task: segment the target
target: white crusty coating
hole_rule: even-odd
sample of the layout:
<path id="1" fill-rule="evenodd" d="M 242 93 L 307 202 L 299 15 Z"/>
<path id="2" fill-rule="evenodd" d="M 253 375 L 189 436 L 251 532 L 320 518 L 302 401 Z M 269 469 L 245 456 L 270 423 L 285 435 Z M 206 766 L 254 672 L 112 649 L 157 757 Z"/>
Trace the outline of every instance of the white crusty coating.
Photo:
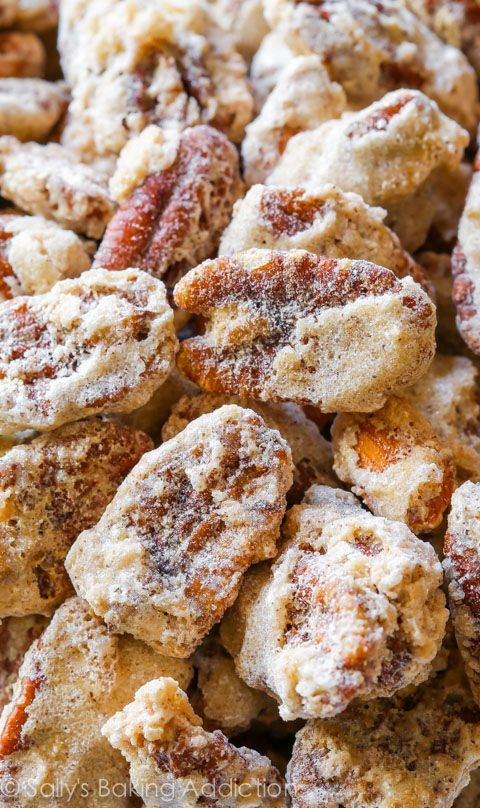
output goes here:
<path id="1" fill-rule="evenodd" d="M 61 82 L 48 82 L 41 79 L 29 79 L 5 78 L 0 80 L 0 135 L 11 135 L 22 141 L 35 140 L 42 140 L 47 137 L 67 107 L 69 97 L 65 84 Z"/>

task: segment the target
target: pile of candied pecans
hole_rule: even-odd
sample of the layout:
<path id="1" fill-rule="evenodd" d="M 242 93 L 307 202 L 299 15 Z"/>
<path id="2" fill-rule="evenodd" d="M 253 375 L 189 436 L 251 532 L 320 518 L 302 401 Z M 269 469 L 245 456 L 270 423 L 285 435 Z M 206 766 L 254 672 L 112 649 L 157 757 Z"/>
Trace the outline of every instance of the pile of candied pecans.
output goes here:
<path id="1" fill-rule="evenodd" d="M 480 277 L 480 161 L 474 144 L 480 117 L 480 0 L 0 0 L 0 708 L 0 808 L 193 808 L 473 808 L 480 805 Z"/>

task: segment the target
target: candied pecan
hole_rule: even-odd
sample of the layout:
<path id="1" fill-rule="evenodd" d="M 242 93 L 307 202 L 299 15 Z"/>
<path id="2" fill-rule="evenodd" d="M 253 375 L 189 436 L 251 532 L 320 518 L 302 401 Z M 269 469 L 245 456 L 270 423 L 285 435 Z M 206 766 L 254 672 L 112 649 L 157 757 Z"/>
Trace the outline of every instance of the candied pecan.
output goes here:
<path id="1" fill-rule="evenodd" d="M 282 33 L 295 53 L 316 53 L 327 66 L 331 79 L 343 85 L 351 106 L 358 109 L 381 97 L 386 92 L 400 88 L 419 89 L 436 101 L 444 113 L 472 132 L 476 129 L 478 96 L 475 73 L 465 56 L 456 48 L 445 43 L 418 17 L 410 12 L 402 0 L 383 0 L 379 3 L 368 0 L 324 0 L 314 4 L 289 0 L 265 0 L 267 20 Z"/>
<path id="2" fill-rule="evenodd" d="M 122 481 L 144 453 L 153 447 L 152 441 L 145 434 L 118 423 L 92 419 L 65 426 L 27 444 L 14 447 L 0 457 L 0 616 L 49 612 L 72 591 L 63 563 L 68 550 L 81 531 L 92 527 L 100 517 Z"/>
<path id="3" fill-rule="evenodd" d="M 35 641 L 25 655 L 10 707 L 5 708 L 6 721 L 0 734 L 0 795 L 18 794 L 21 798 L 13 804 L 22 808 L 65 808 L 67 801 L 74 808 L 101 808 L 116 808 L 125 801 L 118 797 L 119 789 L 129 790 L 128 766 L 101 735 L 101 728 L 107 718 L 122 708 L 145 682 L 160 676 L 174 676 L 182 687 L 187 687 L 193 673 L 189 662 L 164 658 L 133 638 L 112 636 L 81 599 L 72 598 L 60 606 L 39 640 Z M 31 790 L 32 772 L 38 772 L 38 790 Z M 98 789 L 101 779 L 108 787 L 103 795 Z M 52 791 L 51 783 L 61 783 L 63 788 Z M 19 790 L 12 793 L 12 784 Z"/>
<path id="4" fill-rule="evenodd" d="M 448 529 L 445 535 L 444 546 L 445 559 L 444 566 L 448 584 L 448 590 L 455 633 L 475 699 L 480 705 L 480 676 L 479 669 L 480 647 L 480 536 L 478 527 L 480 512 L 480 484 L 467 481 L 452 496 L 452 507 L 448 520 Z"/>
<path id="5" fill-rule="evenodd" d="M 0 79 L 13 77 L 20 78 L 41 77 L 44 71 L 46 55 L 44 47 L 40 39 L 33 33 L 0 32 Z"/>
<path id="6" fill-rule="evenodd" d="M 108 225 L 95 259 L 95 264 L 115 271 L 134 265 L 157 277 L 162 277 L 169 288 L 186 271 L 205 259 L 215 254 L 221 234 L 229 221 L 233 205 L 241 190 L 237 151 L 224 135 L 208 126 L 198 126 L 183 131 L 168 168 L 139 178 L 139 184 L 123 203 Z M 146 130 L 137 140 L 132 140 L 127 148 L 128 154 L 137 159 L 145 137 L 150 137 L 150 131 Z M 128 158 L 125 167 L 128 171 Z"/>
<path id="7" fill-rule="evenodd" d="M 153 792 L 152 785 L 160 793 L 163 785 L 174 782 L 177 808 L 192 806 L 192 789 L 196 795 L 195 802 L 199 805 L 208 792 L 208 804 L 220 808 L 231 808 L 245 804 L 254 808 L 286 808 L 288 802 L 282 778 L 269 759 L 246 747 L 235 748 L 220 731 L 208 732 L 201 726 L 202 722 L 193 710 L 186 695 L 172 678 L 163 677 L 145 685 L 135 694 L 135 699 L 106 723 L 102 731 L 114 748 L 119 749 L 129 762 L 131 779 L 136 792 L 141 795 L 147 808 L 152 808 L 159 803 L 148 796 Z"/>
<path id="8" fill-rule="evenodd" d="M 282 552 L 270 569 L 267 564 L 255 567 L 246 576 L 238 598 L 220 627 L 222 641 L 234 658 L 237 671 L 249 686 L 263 690 L 278 699 L 281 718 L 285 719 L 333 716 L 345 709 L 353 699 L 366 700 L 388 696 L 407 685 L 425 680 L 442 640 L 448 615 L 441 586 L 442 580 L 441 567 L 432 547 L 418 539 L 402 524 L 373 516 L 363 510 L 352 494 L 321 486 L 312 486 L 301 505 L 294 506 L 287 514 Z"/>
<path id="9" fill-rule="evenodd" d="M 454 46 L 462 49 L 476 70 L 480 75 L 480 57 L 479 53 L 480 33 L 480 5 L 478 0 L 407 0 L 408 7 L 418 16 L 422 18 L 439 37 Z"/>
<path id="10" fill-rule="evenodd" d="M 478 247 L 478 219 L 480 208 L 480 161 L 478 155 L 474 167 L 474 172 L 462 216 L 460 220 L 458 232 L 458 241 L 452 254 L 452 262 L 451 267 L 454 280 L 452 294 L 457 313 L 456 321 L 457 327 L 463 339 L 471 350 L 476 354 L 480 354 L 480 318 L 479 307 L 480 285 L 480 253 Z"/>
<path id="11" fill-rule="evenodd" d="M 225 406 L 192 422 L 179 435 L 148 454 L 139 462 L 106 510 L 96 527 L 82 533 L 69 552 L 66 566 L 76 589 L 114 631 L 128 631 L 159 650 L 174 656 L 188 656 L 232 603 L 238 592 L 243 575 L 250 565 L 275 554 L 280 525 L 285 509 L 285 495 L 292 482 L 290 449 L 277 432 L 266 427 L 262 419 L 251 411 L 234 406 Z"/>
<path id="12" fill-rule="evenodd" d="M 41 33 L 48 31 L 56 27 L 58 20 L 58 0 L 26 0 L 2 0 L 0 11 L 0 28 L 14 25 L 16 29 L 36 32 Z"/>
<path id="13" fill-rule="evenodd" d="M 407 400 L 394 396 L 389 399 L 383 408 L 369 415 L 341 414 L 336 417 L 332 429 L 335 471 L 341 480 L 352 486 L 352 491 L 361 497 L 374 514 L 403 522 L 415 533 L 428 532 L 438 527 L 449 504 L 455 482 L 455 467 L 450 449 L 443 446 L 428 420 Z"/>
<path id="14" fill-rule="evenodd" d="M 426 272 L 403 248 L 397 236 L 382 222 L 383 212 L 369 207 L 358 194 L 344 192 L 329 183 L 309 191 L 304 189 L 257 185 L 250 189 L 244 198 L 236 204 L 231 222 L 223 234 L 219 249 L 219 255 L 229 255 L 261 245 L 269 249 L 305 249 L 322 257 L 361 259 L 368 254 L 369 260 L 383 267 L 390 269 L 400 278 L 410 275 L 433 296 L 432 287 Z"/>
<path id="15" fill-rule="evenodd" d="M 86 272 L 78 279 L 58 282 L 47 294 L 9 300 L 0 305 L 0 429 L 5 435 L 26 428 L 46 430 L 98 413 L 128 412 L 144 404 L 168 375 L 176 349 L 173 314 L 166 301 L 165 289 L 160 282 L 137 269 L 114 273 L 99 269 Z"/>
<path id="16" fill-rule="evenodd" d="M 402 805 L 420 808 L 440 808 L 453 805 L 456 796 L 468 782 L 469 775 L 478 765 L 480 758 L 480 712 L 475 706 L 458 659 L 454 652 L 450 669 L 442 671 L 415 690 L 409 689 L 389 699 L 378 699 L 365 704 L 357 703 L 334 719 L 309 721 L 297 736 L 288 772 L 288 784 L 292 799 L 292 808 L 316 808 L 341 805 L 347 808 L 391 808 Z"/>
<path id="17" fill-rule="evenodd" d="M 95 238 L 100 237 L 114 211 L 114 205 L 108 194 L 105 175 L 98 170 L 77 161 L 70 151 L 55 143 L 41 145 L 34 143 L 21 143 L 11 136 L 0 137 L 0 190 L 3 196 L 28 213 L 55 220 L 62 226 Z"/>
<path id="18" fill-rule="evenodd" d="M 63 82 L 49 82 L 39 79 L 0 78 L 0 135 L 12 135 L 22 141 L 35 140 L 42 140 L 46 138 L 68 106 L 68 93 Z"/>
<path id="19" fill-rule="evenodd" d="M 174 297 L 178 306 L 203 317 L 205 333 L 182 342 L 178 359 L 179 369 L 208 392 L 236 393 L 254 399 L 277 401 L 286 400 L 317 406 L 325 412 L 375 410 L 384 403 L 389 393 L 412 383 L 424 373 L 433 355 L 434 308 L 426 294 L 409 277 L 399 280 L 388 270 L 367 262 L 321 258 L 304 251 L 277 252 L 268 250 L 250 250 L 234 256 L 208 261 L 186 275 L 176 287 Z"/>

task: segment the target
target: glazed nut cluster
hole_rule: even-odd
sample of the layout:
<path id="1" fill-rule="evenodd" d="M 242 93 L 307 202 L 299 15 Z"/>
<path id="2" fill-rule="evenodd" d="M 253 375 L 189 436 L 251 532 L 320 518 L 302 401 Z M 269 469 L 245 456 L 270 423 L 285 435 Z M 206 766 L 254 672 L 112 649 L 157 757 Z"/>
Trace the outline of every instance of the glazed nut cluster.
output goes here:
<path id="1" fill-rule="evenodd" d="M 475 0 L 0 0 L 0 808 L 423 808 L 478 808 L 480 802 L 480 277 L 480 96 L 480 2 Z"/>

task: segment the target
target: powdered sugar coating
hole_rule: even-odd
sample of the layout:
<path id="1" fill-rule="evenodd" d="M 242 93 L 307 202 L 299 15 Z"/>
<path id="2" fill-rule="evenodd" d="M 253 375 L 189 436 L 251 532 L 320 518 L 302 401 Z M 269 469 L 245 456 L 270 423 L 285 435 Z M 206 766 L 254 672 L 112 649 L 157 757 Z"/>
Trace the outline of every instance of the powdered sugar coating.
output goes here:
<path id="1" fill-rule="evenodd" d="M 332 469 L 333 458 L 330 445 L 320 433 L 317 426 L 306 416 L 301 407 L 292 403 L 274 404 L 265 404 L 236 396 L 203 393 L 190 398 L 185 396 L 173 407 L 171 415 L 162 428 L 162 437 L 164 441 L 169 440 L 179 433 L 192 421 L 200 416 L 227 404 L 232 404 L 252 410 L 262 417 L 269 428 L 278 430 L 292 451 L 293 470 L 293 484 L 288 494 L 288 503 L 292 504 L 300 501 L 308 488 L 314 483 L 334 486 L 338 484 Z"/>
<path id="2" fill-rule="evenodd" d="M 242 189 L 237 151 L 223 134 L 210 127 L 198 126 L 187 129 L 179 136 L 175 134 L 166 135 L 157 127 L 150 126 L 139 137 L 131 140 L 121 154 L 111 185 L 114 195 L 123 203 L 109 224 L 95 259 L 95 265 L 117 270 L 135 265 L 155 276 L 163 278 L 169 287 L 186 271 L 201 261 L 215 254 L 221 234 L 230 219 L 232 208 Z"/>
<path id="3" fill-rule="evenodd" d="M 479 75 L 480 72 L 480 57 L 479 53 L 480 39 L 480 18 L 478 4 L 475 0 L 406 0 L 407 4 L 412 11 L 419 16 L 434 30 L 437 35 L 450 44 L 463 50 Z"/>
<path id="4" fill-rule="evenodd" d="M 311 721 L 298 733 L 288 773 L 288 782 L 292 797 L 292 808 L 333 808 L 341 805 L 347 808 L 392 808 L 399 805 L 409 808 L 445 808 L 453 805 L 455 798 L 468 783 L 470 774 L 480 764 L 480 714 L 474 703 L 458 662 L 454 660 L 451 668 L 438 674 L 415 690 L 409 689 L 389 700 L 379 699 L 366 704 L 358 703 L 334 719 Z"/>
<path id="5" fill-rule="evenodd" d="M 68 550 L 81 531 L 93 526 L 98 520 L 120 484 L 144 453 L 152 449 L 152 442 L 145 434 L 118 423 L 92 419 L 65 426 L 53 432 L 11 449 L 0 458 L 0 616 L 39 613 L 48 614 L 73 591 L 63 565 Z"/>
<path id="6" fill-rule="evenodd" d="M 192 422 L 177 436 L 143 457 L 124 483 L 96 526 L 80 535 L 67 556 L 66 566 L 76 589 L 114 631 L 131 633 L 164 653 L 185 658 L 194 650 L 236 597 L 244 574 L 250 565 L 275 555 L 280 525 L 286 506 L 285 496 L 292 483 L 291 452 L 278 432 L 268 429 L 258 415 L 235 406 L 225 406 Z"/>
<path id="7" fill-rule="evenodd" d="M 312 54 L 308 56 L 298 56 L 290 62 L 281 73 L 275 86 L 255 120 L 247 126 L 242 146 L 242 154 L 245 179 L 249 185 L 263 182 L 278 162 L 290 138 L 302 131 L 314 129 L 327 120 L 339 117 L 346 108 L 346 99 L 344 91 L 340 85 L 330 80 L 328 73 L 320 57 Z"/>
<path id="8" fill-rule="evenodd" d="M 267 401 L 289 400 L 301 404 L 313 404 L 325 412 L 375 410 L 383 404 L 389 393 L 414 382 L 426 371 L 434 352 L 435 309 L 424 291 L 409 278 L 398 280 L 390 271 L 364 261 L 325 259 L 301 250 L 283 252 L 252 250 L 206 262 L 187 274 L 176 286 L 174 297 L 180 307 L 202 317 L 203 335 L 182 342 L 178 358 L 178 368 L 207 392 L 222 392 Z"/>
<path id="9" fill-rule="evenodd" d="M 4 794 L 12 794 L 12 783 L 19 797 L 13 804 L 22 808 L 65 808 L 68 792 L 68 804 L 76 808 L 84 808 L 87 800 L 89 808 L 116 808 L 133 805 L 131 799 L 126 796 L 122 799 L 122 787 L 129 794 L 128 768 L 119 753 L 113 750 L 101 734 L 101 728 L 107 719 L 131 700 L 138 687 L 158 676 L 173 676 L 183 688 L 188 686 L 192 672 L 189 662 L 162 657 L 132 638 L 112 636 L 81 599 L 71 598 L 59 608 L 39 641 L 35 642 L 26 655 L 21 668 L 11 704 L 5 708 L 0 723 L 0 788 Z M 59 782 L 63 785 L 53 793 L 51 784 Z"/>
<path id="10" fill-rule="evenodd" d="M 278 187 L 271 185 L 255 185 L 249 190 L 244 198 L 236 203 L 231 222 L 223 234 L 219 249 L 219 255 L 230 255 L 256 247 L 279 250 L 305 249 L 317 255 L 332 258 L 362 259 L 366 256 L 374 263 L 392 270 L 399 279 L 410 275 L 428 291 L 431 287 L 426 273 L 403 248 L 397 236 L 384 224 L 385 210 L 369 207 L 358 194 L 345 192 L 330 183 L 310 189 Z"/>
<path id="11" fill-rule="evenodd" d="M 209 0 L 216 10 L 219 22 L 227 28 L 233 37 L 236 47 L 246 60 L 250 60 L 257 50 L 263 38 L 269 30 L 263 15 L 263 5 L 262 0 Z"/>
<path id="12" fill-rule="evenodd" d="M 480 534 L 479 527 L 480 505 L 480 484 L 467 481 L 452 496 L 452 508 L 448 518 L 448 529 L 445 535 L 444 546 L 445 559 L 444 566 L 448 584 L 448 593 L 457 642 L 460 649 L 475 700 L 480 704 L 480 664 L 478 650 L 480 639 Z"/>
<path id="13" fill-rule="evenodd" d="M 7 136 L 0 138 L 0 189 L 3 196 L 28 213 L 54 220 L 64 227 L 97 239 L 101 236 L 114 211 L 114 206 L 109 196 L 105 178 L 99 170 L 78 162 L 68 150 L 56 143 L 44 145 L 33 143 L 22 144 L 13 137 Z"/>
<path id="14" fill-rule="evenodd" d="M 361 497 L 370 510 L 376 515 L 403 522 L 415 533 L 426 533 L 438 527 L 449 504 L 455 483 L 455 467 L 451 451 L 437 436 L 430 422 L 408 401 L 393 395 L 381 409 L 368 415 L 338 414 L 332 428 L 332 435 L 335 471 L 341 480 L 351 486 L 354 493 Z"/>
<path id="15" fill-rule="evenodd" d="M 23 141 L 45 139 L 65 111 L 68 104 L 68 94 L 63 82 L 48 82 L 41 79 L 27 79 L 5 78 L 0 80 L 0 135 L 12 135 Z"/>
<path id="16" fill-rule="evenodd" d="M 128 412 L 144 404 L 170 373 L 177 344 L 173 323 L 173 313 L 168 305 L 163 284 L 145 273 L 132 269 L 114 273 L 99 269 L 86 272 L 79 279 L 62 281 L 44 295 L 15 298 L 0 305 L 0 431 L 9 433 L 28 428 L 46 430 L 98 413 Z"/>
<path id="17" fill-rule="evenodd" d="M 327 65 L 332 80 L 342 83 L 352 107 L 362 108 L 392 90 L 411 87 L 422 91 L 437 102 L 445 114 L 456 120 L 472 132 L 476 128 L 478 95 L 474 70 L 465 57 L 458 49 L 446 44 L 419 18 L 410 12 L 402 0 L 389 0 L 379 3 L 368 0 L 318 0 L 302 2 L 295 0 L 265 0 L 266 19 L 284 34 L 290 47 L 297 53 L 317 53 Z"/>
<path id="18" fill-rule="evenodd" d="M 0 212 L 0 299 L 4 300 L 24 294 L 40 294 L 48 291 L 59 280 L 75 277 L 90 268 L 93 243 L 84 241 L 72 231 L 66 230 L 56 223 L 43 218 Z"/>
<path id="19" fill-rule="evenodd" d="M 248 573 L 238 599 L 221 625 L 222 640 L 235 659 L 237 672 L 250 686 L 265 690 L 280 702 L 280 714 L 284 719 L 334 716 L 346 708 L 351 700 L 390 696 L 400 688 L 425 680 L 442 640 L 448 615 L 441 586 L 442 580 L 441 566 L 432 547 L 416 538 L 403 524 L 376 517 L 362 510 L 351 493 L 313 485 L 302 504 L 294 506 L 288 513 L 284 529 L 285 544 L 273 566 L 261 565 Z"/>
<path id="20" fill-rule="evenodd" d="M 202 728 L 200 718 L 194 713 L 186 695 L 171 678 L 162 678 L 148 683 L 138 690 L 134 700 L 107 722 L 102 731 L 114 748 L 118 748 L 130 764 L 130 775 L 135 789 L 142 797 L 146 808 L 154 808 L 159 805 L 154 792 L 161 793 L 162 784 L 173 786 L 174 804 L 180 808 L 200 804 L 208 798 L 208 804 L 220 808 L 234 808 L 246 805 L 252 808 L 284 808 L 288 805 L 281 776 L 268 759 L 245 747 L 235 748 L 220 731 L 208 732 Z"/>

